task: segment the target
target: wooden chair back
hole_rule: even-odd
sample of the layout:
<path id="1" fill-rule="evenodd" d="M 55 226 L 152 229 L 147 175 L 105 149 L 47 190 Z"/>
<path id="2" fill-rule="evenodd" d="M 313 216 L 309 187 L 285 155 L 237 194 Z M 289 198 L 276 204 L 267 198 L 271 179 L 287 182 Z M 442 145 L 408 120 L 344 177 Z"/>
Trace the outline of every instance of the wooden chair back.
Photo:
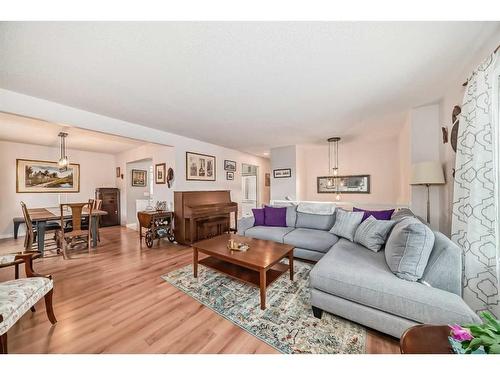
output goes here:
<path id="1" fill-rule="evenodd" d="M 87 208 L 89 219 L 92 214 L 93 208 L 91 202 L 85 203 L 70 203 L 60 204 L 60 213 L 61 227 L 64 228 L 64 213 L 66 208 L 70 208 L 71 212 L 72 227 L 74 231 L 79 231 L 82 227 L 82 215 L 84 208 Z M 90 226 L 89 229 L 90 231 Z"/>
<path id="2" fill-rule="evenodd" d="M 91 205 L 93 210 L 100 210 L 102 205 L 102 200 L 100 199 L 89 199 L 89 202 L 87 202 Z"/>
<path id="3" fill-rule="evenodd" d="M 102 207 L 102 199 L 95 199 L 94 202 L 93 210 L 100 210 Z"/>
<path id="4" fill-rule="evenodd" d="M 32 246 L 34 239 L 34 235 L 33 224 L 29 214 L 29 212 L 26 205 L 23 201 L 21 201 L 21 205 L 25 222 L 26 228 L 26 234 L 25 241 L 24 245 L 26 250 L 30 250 Z"/>

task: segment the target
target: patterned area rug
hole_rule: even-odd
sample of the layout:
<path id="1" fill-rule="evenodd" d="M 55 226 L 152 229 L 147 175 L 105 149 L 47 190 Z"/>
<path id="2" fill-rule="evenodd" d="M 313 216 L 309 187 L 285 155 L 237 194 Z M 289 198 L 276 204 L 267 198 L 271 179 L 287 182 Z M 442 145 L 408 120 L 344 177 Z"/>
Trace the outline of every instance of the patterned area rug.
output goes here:
<path id="1" fill-rule="evenodd" d="M 258 288 L 240 282 L 200 265 L 197 281 L 192 274 L 192 264 L 162 276 L 163 279 L 250 333 L 283 353 L 321 353 L 360 354 L 365 352 L 366 331 L 363 327 L 325 312 L 321 320 L 314 318 L 311 311 L 309 287 L 309 275 L 312 265 L 302 262 L 294 261 L 295 281 L 290 281 L 288 273 L 284 274 L 267 289 L 267 310 L 260 310 L 260 300 Z"/>

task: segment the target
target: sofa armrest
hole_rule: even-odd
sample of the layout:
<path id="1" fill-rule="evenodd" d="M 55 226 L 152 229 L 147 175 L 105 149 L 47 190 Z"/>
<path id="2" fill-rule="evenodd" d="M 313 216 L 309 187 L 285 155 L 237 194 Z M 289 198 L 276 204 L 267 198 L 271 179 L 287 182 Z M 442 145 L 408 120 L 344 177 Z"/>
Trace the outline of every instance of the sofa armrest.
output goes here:
<path id="1" fill-rule="evenodd" d="M 238 220 L 238 234 L 243 236 L 247 230 L 254 226 L 254 217 L 252 216 L 248 216 L 250 217 L 244 217 Z"/>
<path id="2" fill-rule="evenodd" d="M 420 281 L 421 283 L 453 293 L 462 296 L 462 253 L 459 247 L 442 233 L 434 231 L 435 237 L 434 246 L 424 273 Z"/>

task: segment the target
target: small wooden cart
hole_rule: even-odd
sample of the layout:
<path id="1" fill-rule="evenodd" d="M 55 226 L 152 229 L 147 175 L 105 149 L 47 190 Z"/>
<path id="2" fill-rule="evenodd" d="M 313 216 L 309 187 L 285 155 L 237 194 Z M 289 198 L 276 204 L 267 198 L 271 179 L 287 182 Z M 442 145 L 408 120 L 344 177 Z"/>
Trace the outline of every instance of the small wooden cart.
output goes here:
<path id="1" fill-rule="evenodd" d="M 147 247 L 151 248 L 155 239 L 158 239 L 158 245 L 161 238 L 166 238 L 171 242 L 175 241 L 173 230 L 173 211 L 139 211 L 137 215 L 138 216 L 140 239 L 141 243 L 144 236 Z M 143 228 L 146 228 L 146 231 L 143 235 Z"/>

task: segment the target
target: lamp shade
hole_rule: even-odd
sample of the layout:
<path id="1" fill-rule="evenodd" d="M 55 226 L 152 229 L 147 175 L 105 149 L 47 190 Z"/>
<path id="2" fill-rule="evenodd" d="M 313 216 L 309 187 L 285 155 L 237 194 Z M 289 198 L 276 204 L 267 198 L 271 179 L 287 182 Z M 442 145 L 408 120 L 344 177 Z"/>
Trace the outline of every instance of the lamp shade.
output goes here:
<path id="1" fill-rule="evenodd" d="M 445 182 L 443 170 L 440 162 L 436 161 L 428 161 L 426 162 L 422 162 L 416 163 L 412 165 L 411 185 L 425 185 L 444 184 Z"/>

